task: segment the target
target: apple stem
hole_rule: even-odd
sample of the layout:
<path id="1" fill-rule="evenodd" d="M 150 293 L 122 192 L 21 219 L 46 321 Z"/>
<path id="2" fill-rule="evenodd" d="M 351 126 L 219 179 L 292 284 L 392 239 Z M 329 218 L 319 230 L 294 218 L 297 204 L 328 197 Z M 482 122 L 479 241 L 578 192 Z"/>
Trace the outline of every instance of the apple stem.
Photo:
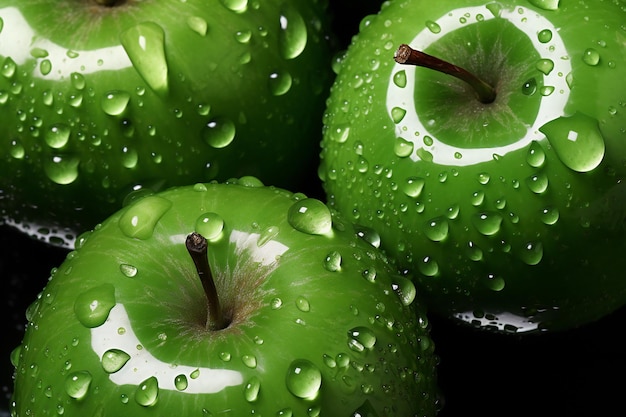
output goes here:
<path id="1" fill-rule="evenodd" d="M 479 101 L 485 104 L 493 103 L 496 97 L 496 90 L 490 85 L 466 70 L 450 63 L 412 48 L 406 44 L 401 44 L 394 56 L 395 61 L 400 64 L 415 65 L 435 70 L 455 77 L 469 84 L 475 92 Z"/>
<path id="2" fill-rule="evenodd" d="M 208 244 L 207 239 L 195 232 L 188 235 L 186 239 L 186 247 L 195 265 L 197 272 L 202 284 L 207 298 L 208 308 L 208 312 L 206 326 L 209 330 L 220 330 L 226 328 L 228 324 L 222 312 L 216 287 L 208 260 Z"/>

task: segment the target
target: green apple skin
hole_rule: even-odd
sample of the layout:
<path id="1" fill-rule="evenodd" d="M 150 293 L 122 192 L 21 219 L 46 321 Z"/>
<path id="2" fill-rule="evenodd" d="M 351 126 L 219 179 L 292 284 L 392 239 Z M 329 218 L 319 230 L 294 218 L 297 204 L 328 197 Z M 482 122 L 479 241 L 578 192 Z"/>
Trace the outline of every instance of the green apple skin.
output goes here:
<path id="1" fill-rule="evenodd" d="M 75 2 L 0 0 L 0 20 L 0 213 L 7 222 L 49 241 L 71 247 L 74 237 L 120 208 L 127 193 L 157 189 L 253 174 L 268 184 L 299 190 L 319 163 L 302 155 L 316 155 L 321 135 L 321 117 L 333 73 L 329 67 L 333 49 L 323 0 L 276 1 L 232 0 L 206 2 L 202 0 L 126 1 L 107 8 L 91 0 Z"/>
<path id="2" fill-rule="evenodd" d="M 221 183 L 206 183 L 169 189 L 137 200 L 79 238 L 76 250 L 53 272 L 49 283 L 26 313 L 29 321 L 23 342 L 12 355 L 16 370 L 12 412 L 13 417 L 57 415 L 60 409 L 64 416 L 224 415 L 313 416 L 435 416 L 439 400 L 436 385 L 436 357 L 430 336 L 428 320 L 411 281 L 397 274 L 393 264 L 376 247 L 376 233 L 354 229 L 320 201 L 273 187 L 265 187 L 252 177 Z M 206 330 L 207 302 L 193 263 L 185 247 L 185 236 L 193 230 L 208 238 L 208 256 L 223 310 L 231 323 L 224 330 Z"/>
<path id="3" fill-rule="evenodd" d="M 498 1 L 462 0 L 445 2 L 387 1 L 378 15 L 366 17 L 348 49 L 331 92 L 326 114 L 319 172 L 330 205 L 354 222 L 379 231 L 384 249 L 421 288 L 431 312 L 483 328 L 506 332 L 529 333 L 572 328 L 595 320 L 622 306 L 626 299 L 624 217 L 626 202 L 623 180 L 626 173 L 626 89 L 622 81 L 626 76 L 626 4 L 618 1 Z M 492 104 L 480 104 L 470 88 L 455 78 L 425 68 L 396 64 L 393 52 L 403 43 L 469 70 L 495 86 L 498 98 Z"/>

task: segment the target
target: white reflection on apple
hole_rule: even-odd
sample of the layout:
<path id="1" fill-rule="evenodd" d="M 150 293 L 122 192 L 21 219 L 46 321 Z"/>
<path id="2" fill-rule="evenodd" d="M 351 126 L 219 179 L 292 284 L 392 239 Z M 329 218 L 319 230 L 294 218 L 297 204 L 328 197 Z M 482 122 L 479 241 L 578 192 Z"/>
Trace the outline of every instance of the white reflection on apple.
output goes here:
<path id="1" fill-rule="evenodd" d="M 28 61 L 34 59 L 38 62 L 33 72 L 36 77 L 54 81 L 66 79 L 68 80 L 72 73 L 86 74 L 106 70 L 118 70 L 133 66 L 124 48 L 120 45 L 92 50 L 69 50 L 65 47 L 52 42 L 34 31 L 19 9 L 12 7 L 0 8 L 0 18 L 4 23 L 0 36 L 0 56 L 9 57 L 18 65 L 22 65 Z M 51 71 L 46 74 L 42 73 L 42 68 L 41 64 L 45 59 L 51 63 Z M 39 54 L 32 51 L 43 51 Z"/>
<path id="2" fill-rule="evenodd" d="M 191 394 L 208 393 L 215 393 L 231 386 L 237 386 L 243 384 L 243 375 L 238 371 L 200 367 L 190 364 L 174 364 L 161 361 L 150 353 L 143 345 L 135 333 L 129 317 L 124 305 L 119 303 L 112 308 L 105 323 L 98 327 L 91 329 L 91 348 L 101 359 L 106 352 L 112 349 L 120 349 L 131 357 L 120 370 L 109 375 L 110 380 L 117 385 L 139 385 L 152 376 L 158 379 L 158 387 L 162 390 L 178 390 L 175 385 L 176 376 L 187 375 L 188 386 L 181 393 Z M 257 233 L 250 233 L 239 231 L 234 231 L 230 233 L 229 242 L 235 245 L 235 253 L 238 259 L 244 257 L 265 267 L 277 265 L 277 260 L 288 250 L 287 246 L 274 240 L 270 240 L 260 244 L 261 235 Z M 170 240 L 174 243 L 183 244 L 187 235 L 173 235 Z M 125 329 L 121 333 L 118 329 Z"/>
<path id="3" fill-rule="evenodd" d="M 564 110 L 569 98 L 569 87 L 565 78 L 572 70 L 568 53 L 556 27 L 544 17 L 527 8 L 517 6 L 512 9 L 502 9 L 498 17 L 508 21 L 521 31 L 526 34 L 536 50 L 543 59 L 551 59 L 554 63 L 554 69 L 544 77 L 543 85 L 554 87 L 554 93 L 542 97 L 536 120 L 533 125 L 528 127 L 526 135 L 515 142 L 505 146 L 482 148 L 460 148 L 446 144 L 433 135 L 418 117 L 414 101 L 416 67 L 399 64 L 395 64 L 389 79 L 386 104 L 388 113 L 393 121 L 392 112 L 398 108 L 406 110 L 406 114 L 400 122 L 396 124 L 396 135 L 414 144 L 416 149 L 422 148 L 431 154 L 433 163 L 454 166 L 467 166 L 489 161 L 496 155 L 502 156 L 508 153 L 525 147 L 535 140 L 541 140 L 546 137 L 538 129 L 548 122 L 564 115 Z M 435 21 L 442 28 L 438 34 L 425 27 L 409 44 L 413 49 L 424 50 L 439 39 L 441 35 L 469 25 L 479 23 L 478 19 L 473 23 L 462 18 L 466 16 L 482 16 L 484 21 L 497 18 L 486 6 L 479 6 L 455 9 Z M 547 43 L 540 43 L 537 34 L 544 29 L 552 30 L 553 38 Z M 394 75 L 400 71 L 405 71 L 407 83 L 402 87 L 394 84 Z M 431 145 L 426 145 L 420 139 L 429 135 L 433 140 Z M 415 161 L 421 160 L 415 151 L 410 157 Z M 462 158 L 458 158 L 458 154 L 462 154 Z"/>

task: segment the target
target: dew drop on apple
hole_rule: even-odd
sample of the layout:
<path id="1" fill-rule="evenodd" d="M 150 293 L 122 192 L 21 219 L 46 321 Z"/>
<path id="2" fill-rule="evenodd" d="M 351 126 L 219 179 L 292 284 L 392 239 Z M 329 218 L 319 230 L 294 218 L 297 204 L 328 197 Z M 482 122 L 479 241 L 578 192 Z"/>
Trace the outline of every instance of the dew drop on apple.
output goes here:
<path id="1" fill-rule="evenodd" d="M 364 226 L 360 225 L 356 226 L 355 224 L 355 231 L 357 236 L 375 248 L 379 248 L 381 243 L 381 238 L 379 233 L 375 230 L 371 228 Z"/>
<path id="2" fill-rule="evenodd" d="M 297 359 L 292 362 L 288 368 L 285 380 L 287 388 L 291 394 L 298 398 L 311 400 L 317 397 L 322 383 L 322 374 L 315 364 L 305 359 Z"/>
<path id="3" fill-rule="evenodd" d="M 125 91 L 110 91 L 105 94 L 102 98 L 100 104 L 103 111 L 107 114 L 113 116 L 117 116 L 121 114 L 125 111 L 127 107 L 131 97 L 129 93 Z"/>
<path id="4" fill-rule="evenodd" d="M 270 74 L 268 81 L 268 86 L 271 94 L 275 96 L 281 96 L 285 94 L 290 90 L 293 83 L 292 77 L 290 73 L 286 71 L 275 71 Z"/>
<path id="5" fill-rule="evenodd" d="M 159 196 L 147 196 L 129 206 L 119 219 L 118 224 L 122 233 L 131 238 L 135 238 L 145 240 L 151 237 L 158 222 L 161 218 L 171 207 L 172 202 Z"/>
<path id="6" fill-rule="evenodd" d="M 540 242 L 527 242 L 521 249 L 519 256 L 526 264 L 531 265 L 536 265 L 542 260 L 543 256 L 543 244 Z"/>
<path id="7" fill-rule="evenodd" d="M 539 129 L 545 135 L 555 151 L 561 162 L 571 169 L 578 172 L 587 172 L 591 171 L 599 166 L 603 159 L 605 154 L 605 144 L 604 139 L 599 127 L 597 120 L 580 113 L 576 113 L 569 117 L 561 117 L 553 120 L 547 123 Z"/>
<path id="8" fill-rule="evenodd" d="M 429 20 L 425 22 L 425 24 L 429 31 L 435 34 L 439 34 L 441 31 L 441 26 L 437 23 L 431 20 Z"/>
<path id="9" fill-rule="evenodd" d="M 447 219 L 444 217 L 437 217 L 426 221 L 424 229 L 424 233 L 431 241 L 436 242 L 440 242 L 446 239 L 448 235 L 449 229 L 449 225 Z"/>
<path id="10" fill-rule="evenodd" d="M 417 295 L 417 291 L 415 285 L 411 280 L 401 276 L 394 276 L 392 287 L 394 291 L 398 296 L 401 302 L 404 306 L 408 306 L 412 304 L 415 299 Z"/>
<path id="11" fill-rule="evenodd" d="M 542 9 L 547 10 L 558 10 L 560 0 L 529 0 L 530 3 L 535 6 Z"/>
<path id="12" fill-rule="evenodd" d="M 541 212 L 540 217 L 542 222 L 547 225 L 552 225 L 556 224 L 559 219 L 560 215 L 560 214 L 559 210 L 555 207 L 550 206 L 541 210 Z"/>
<path id="13" fill-rule="evenodd" d="M 421 194 L 423 190 L 425 183 L 425 179 L 418 177 L 410 177 L 405 180 L 401 187 L 403 192 L 409 197 L 414 198 L 418 198 Z"/>
<path id="14" fill-rule="evenodd" d="M 261 231 L 259 238 L 257 242 L 257 247 L 262 247 L 270 241 L 277 237 L 281 229 L 277 226 L 269 226 L 267 227 Z"/>
<path id="15" fill-rule="evenodd" d="M 439 274 L 439 266 L 438 262 L 429 256 L 424 256 L 418 264 L 418 271 L 425 276 L 433 277 Z"/>
<path id="16" fill-rule="evenodd" d="M 167 92 L 169 87 L 168 80 L 168 65 L 165 53 L 165 34 L 161 26 L 153 22 L 145 22 L 134 26 L 124 31 L 120 36 L 121 43 L 136 70 L 149 87 L 158 94 L 163 94 Z"/>
<path id="17" fill-rule="evenodd" d="M 188 381 L 187 377 L 183 374 L 180 374 L 176 376 L 174 380 L 174 384 L 175 388 L 179 391 L 184 391 L 188 386 Z"/>
<path id="18" fill-rule="evenodd" d="M 528 150 L 526 159 L 528 164 L 532 167 L 537 168 L 543 166 L 546 156 L 544 151 L 541 145 L 536 141 L 532 141 L 530 145 Z"/>
<path id="19" fill-rule="evenodd" d="M 554 68 L 555 64 L 554 63 L 551 59 L 540 59 L 536 64 L 536 68 L 540 71 L 546 75 L 550 74 Z"/>
<path id="20" fill-rule="evenodd" d="M 93 379 L 92 374 L 88 371 L 78 371 L 70 374 L 66 377 L 65 382 L 65 390 L 66 394 L 75 399 L 79 400 L 83 399 L 87 395 L 88 391 Z"/>
<path id="21" fill-rule="evenodd" d="M 6 57 L 1 67 L 0 68 L 0 74 L 6 78 L 9 79 L 13 77 L 16 71 L 17 67 L 17 65 L 14 60 L 10 57 Z"/>
<path id="22" fill-rule="evenodd" d="M 493 291 L 494 291 L 498 292 L 503 290 L 505 286 L 505 280 L 501 277 L 494 274 L 488 274 L 486 279 L 484 281 L 485 286 Z"/>
<path id="23" fill-rule="evenodd" d="M 97 327 L 103 324 L 106 320 L 111 310 L 115 305 L 115 290 L 113 285 L 106 283 L 90 289 L 80 294 L 76 299 L 74 303 L 74 312 L 80 323 L 89 328 Z"/>
<path id="24" fill-rule="evenodd" d="M 10 143 L 9 153 L 13 158 L 18 159 L 23 159 L 25 155 L 26 154 L 25 149 L 22 145 L 18 140 L 12 140 Z"/>
<path id="25" fill-rule="evenodd" d="M 205 36 L 208 30 L 208 26 L 207 22 L 204 18 L 197 16 L 189 16 L 186 21 L 187 25 L 191 30 L 195 32 L 201 36 Z"/>
<path id="26" fill-rule="evenodd" d="M 239 13 L 246 11 L 246 10 L 248 6 L 248 0 L 220 0 L 220 2 L 223 6 L 232 11 Z"/>
<path id="27" fill-rule="evenodd" d="M 129 278 L 133 278 L 137 275 L 138 271 L 138 270 L 135 266 L 128 264 L 121 264 L 120 266 L 120 270 L 123 275 Z"/>
<path id="28" fill-rule="evenodd" d="M 210 146 L 217 149 L 223 148 L 231 144 L 236 135 L 236 128 L 234 123 L 230 119 L 221 117 L 212 120 L 205 126 L 202 132 L 202 139 Z"/>
<path id="29" fill-rule="evenodd" d="M 310 310 L 310 304 L 307 298 L 303 297 L 304 296 L 300 296 L 296 299 L 295 303 L 298 310 L 304 312 L 309 312 Z"/>
<path id="30" fill-rule="evenodd" d="M 280 54 L 285 59 L 289 60 L 298 57 L 305 49 L 307 42 L 308 35 L 305 21 L 296 8 L 289 2 L 285 2 L 282 6 L 279 19 L 280 29 L 278 36 Z"/>
<path id="31" fill-rule="evenodd" d="M 287 218 L 290 225 L 297 230 L 304 233 L 316 235 L 321 235 L 329 233 L 332 228 L 332 217 L 330 211 L 326 205 L 319 200 L 312 198 L 308 198 L 295 202 L 289 209 Z"/>
<path id="32" fill-rule="evenodd" d="M 352 350 L 360 353 L 369 350 L 373 349 L 377 339 L 373 331 L 367 327 L 361 326 L 353 328 L 348 331 L 348 347 Z"/>
<path id="33" fill-rule="evenodd" d="M 589 48 L 585 50 L 583 54 L 583 58 L 582 58 L 584 63 L 590 66 L 597 66 L 599 63 L 600 59 L 600 55 L 596 49 L 592 48 Z"/>
<path id="34" fill-rule="evenodd" d="M 404 158 L 408 157 L 412 154 L 414 150 L 414 146 L 413 142 L 403 139 L 405 138 L 397 137 L 394 144 L 394 154 L 400 158 Z"/>
<path id="35" fill-rule="evenodd" d="M 406 87 L 407 83 L 407 78 L 406 71 L 404 70 L 400 70 L 394 74 L 393 81 L 396 86 L 400 88 L 402 88 Z"/>
<path id="36" fill-rule="evenodd" d="M 405 116 L 407 111 L 405 109 L 398 107 L 394 107 L 391 111 L 391 117 L 394 123 L 398 124 L 403 120 Z"/>
<path id="37" fill-rule="evenodd" d="M 537 89 L 537 82 L 535 78 L 532 78 L 528 80 L 522 85 L 522 93 L 525 95 L 530 96 L 536 93 Z"/>
<path id="38" fill-rule="evenodd" d="M 293 417 L 293 411 L 289 408 L 285 408 L 280 410 L 276 413 L 276 416 L 278 417 Z"/>
<path id="39" fill-rule="evenodd" d="M 328 135 L 329 139 L 337 143 L 344 143 L 348 140 L 350 133 L 350 123 L 341 123 L 329 128 Z"/>
<path id="40" fill-rule="evenodd" d="M 195 226 L 195 231 L 210 241 L 218 239 L 221 235 L 223 231 L 224 227 L 224 220 L 219 214 L 211 212 L 202 214 L 196 221 Z"/>
<path id="41" fill-rule="evenodd" d="M 102 367 L 104 371 L 110 374 L 117 372 L 130 360 L 130 355 L 122 350 L 118 349 L 110 349 L 105 352 L 102 357 L 101 362 Z"/>
<path id="42" fill-rule="evenodd" d="M 553 34 L 551 30 L 549 29 L 544 29 L 540 31 L 539 30 L 537 37 L 539 41 L 539 42 L 544 43 L 544 44 L 549 42 L 552 40 Z"/>
<path id="43" fill-rule="evenodd" d="M 281 298 L 275 297 L 277 298 L 273 298 L 270 302 L 270 307 L 274 310 L 278 310 L 282 307 L 283 303 Z"/>
<path id="44" fill-rule="evenodd" d="M 481 261 L 483 258 L 483 252 L 481 248 L 476 245 L 473 241 L 469 241 L 466 248 L 466 255 L 470 260 L 475 261 Z"/>
<path id="45" fill-rule="evenodd" d="M 69 155 L 57 155 L 50 158 L 50 159 L 44 162 L 44 170 L 48 178 L 54 182 L 61 185 L 65 185 L 73 183 L 78 177 L 79 158 Z"/>
<path id="46" fill-rule="evenodd" d="M 254 402 L 258 399 L 261 386 L 260 379 L 256 376 L 252 376 L 244 386 L 244 398 L 249 402 Z"/>
<path id="47" fill-rule="evenodd" d="M 156 377 L 152 376 L 141 383 L 137 387 L 135 391 L 135 401 L 140 405 L 146 407 L 152 406 L 157 402 L 159 393 L 158 381 Z"/>
<path id="48" fill-rule="evenodd" d="M 137 166 L 139 158 L 137 151 L 133 148 L 127 146 L 123 146 L 121 150 L 121 155 L 122 153 L 121 160 L 122 166 L 129 169 L 133 169 Z"/>
<path id="49" fill-rule="evenodd" d="M 502 224 L 503 218 L 499 213 L 493 212 L 483 212 L 476 215 L 472 217 L 472 222 L 476 229 L 482 234 L 486 236 L 490 236 L 494 235 L 499 232 Z"/>
<path id="50" fill-rule="evenodd" d="M 356 167 L 357 171 L 363 174 L 368 172 L 369 170 L 369 161 L 364 157 L 360 155 L 358 155 L 356 163 Z"/>
<path id="51" fill-rule="evenodd" d="M 331 272 L 336 272 L 341 270 L 342 258 L 341 254 L 337 251 L 332 251 L 324 258 L 323 265 L 325 269 Z"/>
<path id="52" fill-rule="evenodd" d="M 526 180 L 526 184 L 531 191 L 536 194 L 543 194 L 548 188 L 549 184 L 549 180 L 545 173 L 540 173 L 529 176 Z"/>

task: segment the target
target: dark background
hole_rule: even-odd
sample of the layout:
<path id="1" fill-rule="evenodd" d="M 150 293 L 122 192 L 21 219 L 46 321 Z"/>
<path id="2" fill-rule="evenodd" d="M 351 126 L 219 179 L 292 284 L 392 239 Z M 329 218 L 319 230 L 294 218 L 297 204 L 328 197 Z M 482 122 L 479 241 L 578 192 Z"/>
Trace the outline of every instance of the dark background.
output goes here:
<path id="1" fill-rule="evenodd" d="M 626 342 L 623 335 L 626 312 L 625 308 L 597 322 L 568 332 L 528 336 L 500 335 L 479 331 L 431 316 L 432 334 L 440 360 L 439 373 L 440 387 L 445 397 L 445 405 L 439 417 L 460 416 L 591 416 L 623 416 L 626 393 Z M 51 269 L 61 264 L 67 251 L 44 244 L 23 235 L 6 226 L 0 226 L 0 300 L 2 323 L 0 333 L 0 417 L 8 417 L 8 406 L 12 383 L 13 368 L 9 359 L 10 352 L 21 342 L 25 320 L 24 312 L 46 283 Z M 377 11 L 380 1 L 373 0 L 349 1 L 331 0 L 331 10 L 334 16 L 333 22 L 339 47 L 346 47 L 357 28 L 361 17 Z"/>

